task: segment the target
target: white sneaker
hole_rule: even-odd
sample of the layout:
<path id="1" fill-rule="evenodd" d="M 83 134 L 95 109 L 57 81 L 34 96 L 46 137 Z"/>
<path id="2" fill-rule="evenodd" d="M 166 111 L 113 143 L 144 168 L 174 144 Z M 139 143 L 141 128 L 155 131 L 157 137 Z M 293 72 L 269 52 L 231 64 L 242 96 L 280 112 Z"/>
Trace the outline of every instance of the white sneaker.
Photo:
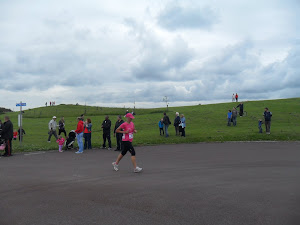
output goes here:
<path id="1" fill-rule="evenodd" d="M 112 150 L 112 148 L 108 148 L 108 150 Z"/>
<path id="2" fill-rule="evenodd" d="M 134 170 L 134 173 L 138 173 L 142 171 L 142 168 L 138 167 L 137 166 Z"/>
<path id="3" fill-rule="evenodd" d="M 82 151 L 78 151 L 74 153 L 79 154 L 83 153 L 83 151 Z"/>
<path id="4" fill-rule="evenodd" d="M 118 166 L 114 161 L 112 164 L 115 171 L 116 171 L 120 170 L 118 168 Z"/>

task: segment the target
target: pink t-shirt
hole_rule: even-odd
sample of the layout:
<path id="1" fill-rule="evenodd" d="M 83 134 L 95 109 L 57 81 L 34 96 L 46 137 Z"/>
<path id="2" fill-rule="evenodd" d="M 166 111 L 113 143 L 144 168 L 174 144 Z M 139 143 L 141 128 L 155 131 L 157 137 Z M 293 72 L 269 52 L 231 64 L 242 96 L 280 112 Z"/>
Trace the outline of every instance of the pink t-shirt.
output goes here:
<path id="1" fill-rule="evenodd" d="M 125 131 L 129 130 L 129 133 L 123 134 L 122 141 L 128 141 L 132 142 L 133 140 L 134 125 L 133 121 L 132 123 L 131 121 L 129 125 L 128 122 L 125 122 L 119 126 Z"/>

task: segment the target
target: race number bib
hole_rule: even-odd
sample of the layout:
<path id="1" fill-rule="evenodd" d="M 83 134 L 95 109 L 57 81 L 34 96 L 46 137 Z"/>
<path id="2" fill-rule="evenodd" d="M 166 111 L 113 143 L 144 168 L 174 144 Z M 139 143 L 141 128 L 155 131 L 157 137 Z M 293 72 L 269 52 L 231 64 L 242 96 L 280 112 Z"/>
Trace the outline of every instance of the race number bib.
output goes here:
<path id="1" fill-rule="evenodd" d="M 133 133 L 129 133 L 129 139 L 133 139 Z"/>

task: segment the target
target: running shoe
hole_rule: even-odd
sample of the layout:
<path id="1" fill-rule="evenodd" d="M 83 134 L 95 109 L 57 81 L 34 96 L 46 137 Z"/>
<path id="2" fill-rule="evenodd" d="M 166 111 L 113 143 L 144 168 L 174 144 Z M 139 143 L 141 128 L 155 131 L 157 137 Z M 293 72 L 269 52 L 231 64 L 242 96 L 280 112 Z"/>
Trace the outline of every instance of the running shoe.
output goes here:
<path id="1" fill-rule="evenodd" d="M 108 148 L 108 150 L 112 150 L 112 148 Z"/>
<path id="2" fill-rule="evenodd" d="M 142 171 L 142 168 L 138 167 L 137 166 L 134 170 L 134 173 L 138 173 Z"/>
<path id="3" fill-rule="evenodd" d="M 115 171 L 116 171 L 120 170 L 118 168 L 118 166 L 114 161 L 112 164 Z"/>
<path id="4" fill-rule="evenodd" d="M 79 154 L 83 153 L 83 151 L 82 151 L 78 151 L 74 153 Z"/>

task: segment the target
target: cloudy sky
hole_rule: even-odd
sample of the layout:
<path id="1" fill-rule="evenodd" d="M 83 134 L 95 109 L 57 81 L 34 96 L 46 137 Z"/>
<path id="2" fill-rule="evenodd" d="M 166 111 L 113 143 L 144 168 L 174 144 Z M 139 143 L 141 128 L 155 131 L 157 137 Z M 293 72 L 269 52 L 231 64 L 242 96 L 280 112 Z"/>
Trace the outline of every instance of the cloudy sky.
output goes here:
<path id="1" fill-rule="evenodd" d="M 157 107 L 163 105 L 162 98 L 167 95 L 171 106 L 230 101 L 233 92 L 237 92 L 242 100 L 300 97 L 300 24 L 299 20 L 300 4 L 299 0 L 266 0 L 262 1 L 238 0 L 186 0 L 182 1 L 166 0 L 113 0 L 109 1 L 99 0 L 80 1 L 76 0 L 53 0 L 49 1 L 27 0 L 0 0 L 0 106 L 16 109 L 15 103 L 21 100 L 31 108 L 44 105 L 46 101 L 54 101 L 58 104 L 64 103 L 108 106 L 129 107 L 136 101 L 136 107 Z"/>

